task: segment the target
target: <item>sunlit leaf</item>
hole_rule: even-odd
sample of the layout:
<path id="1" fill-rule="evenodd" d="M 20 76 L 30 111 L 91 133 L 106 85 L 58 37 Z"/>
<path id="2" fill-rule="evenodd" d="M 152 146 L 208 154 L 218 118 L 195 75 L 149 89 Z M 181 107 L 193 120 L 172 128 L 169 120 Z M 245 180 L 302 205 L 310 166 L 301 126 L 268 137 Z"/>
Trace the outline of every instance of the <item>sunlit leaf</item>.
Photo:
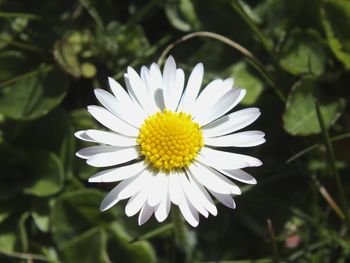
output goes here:
<path id="1" fill-rule="evenodd" d="M 232 67 L 232 72 L 233 72 L 232 76 L 235 82 L 234 85 L 237 87 L 242 88 L 247 90 L 247 91 L 246 95 L 242 101 L 242 104 L 251 105 L 255 103 L 259 97 L 263 90 L 264 86 L 262 80 L 258 77 L 256 73 L 254 74 L 250 71 L 248 65 L 244 62 L 239 62 Z"/>
<path id="2" fill-rule="evenodd" d="M 112 260 L 116 261 L 122 257 L 125 262 L 136 263 L 149 263 L 156 262 L 156 257 L 154 251 L 148 242 L 144 241 L 138 241 L 130 244 L 130 238 L 120 225 L 113 224 L 109 233 L 108 252 Z"/>
<path id="3" fill-rule="evenodd" d="M 327 60 L 327 54 L 321 38 L 317 31 L 311 29 L 306 31 L 296 30 L 291 33 L 287 38 L 282 48 L 280 58 L 280 64 L 284 69 L 292 74 L 296 75 L 305 74 L 313 74 L 318 75 L 324 72 Z"/>
<path id="4" fill-rule="evenodd" d="M 100 226 L 106 226 L 115 220 L 117 220 L 117 216 L 119 211 L 118 209 L 111 209 L 106 212 L 102 213 L 99 210 L 99 206 L 104 196 L 102 193 L 96 190 L 87 190 L 81 190 L 70 192 L 66 192 L 59 197 L 52 211 L 52 230 L 54 239 L 58 246 L 60 246 L 74 237 L 79 235 L 93 227 Z"/>
<path id="5" fill-rule="evenodd" d="M 346 0 L 327 0 L 324 4 L 322 11 L 323 25 L 327 36 L 328 42 L 332 50 L 337 58 L 344 64 L 347 69 L 350 69 L 350 36 L 349 32 L 350 24 L 350 2 Z"/>
<path id="6" fill-rule="evenodd" d="M 34 119 L 39 117 L 45 115 L 59 104 L 66 94 L 69 82 L 66 76 L 49 66 L 45 68 L 40 68 L 36 71 L 30 73 L 17 78 L 0 88 L 0 111 L 6 116 L 13 119 L 19 119 L 23 120 Z"/>
<path id="7" fill-rule="evenodd" d="M 31 176 L 31 180 L 28 184 L 24 189 L 25 193 L 34 195 L 39 197 L 52 195 L 60 191 L 63 186 L 64 177 L 62 164 L 56 155 L 48 152 L 41 151 L 32 155 L 28 162 L 28 170 L 27 176 Z"/>
<path id="8" fill-rule="evenodd" d="M 78 236 L 76 236 L 63 245 L 60 250 L 60 257 L 62 260 L 62 262 L 72 262 L 101 263 L 110 262 L 110 261 L 106 252 L 106 233 L 102 230 L 98 228 L 94 228 Z"/>
<path id="9" fill-rule="evenodd" d="M 287 105 L 283 117 L 283 121 L 284 129 L 289 133 L 293 135 L 304 135 L 316 134 L 321 131 L 317 118 L 315 108 L 315 98 L 319 99 L 322 112 L 326 126 L 329 127 L 338 119 L 345 107 L 344 101 L 336 97 L 322 94 L 320 84 L 314 78 L 309 77 L 301 79 L 301 81 L 295 84 L 290 94 L 289 95 Z"/>

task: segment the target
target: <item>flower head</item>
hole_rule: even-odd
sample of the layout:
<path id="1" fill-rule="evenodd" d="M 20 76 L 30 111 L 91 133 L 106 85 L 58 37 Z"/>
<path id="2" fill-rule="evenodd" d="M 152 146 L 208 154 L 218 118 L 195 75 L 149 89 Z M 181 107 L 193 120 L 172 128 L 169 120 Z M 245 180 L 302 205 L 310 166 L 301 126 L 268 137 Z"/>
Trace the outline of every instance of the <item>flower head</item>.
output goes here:
<path id="1" fill-rule="evenodd" d="M 77 152 L 77 156 L 86 159 L 87 164 L 97 167 L 106 167 L 113 166 L 113 168 L 101 171 L 89 178 L 89 182 L 119 182 L 104 198 L 99 209 L 105 211 L 124 199 L 129 199 L 125 208 L 126 215 L 131 216 L 139 213 L 139 225 L 144 224 L 153 214 L 160 223 L 167 218 L 172 203 L 178 206 L 187 222 L 193 226 L 197 226 L 199 222 L 199 213 L 206 217 L 218 214 L 212 196 L 231 209 L 236 207 L 232 196 L 241 194 L 240 188 L 229 179 L 255 185 L 256 180 L 241 169 L 246 167 L 261 166 L 261 161 L 253 157 L 227 151 L 226 147 L 249 147 L 265 143 L 264 133 L 260 131 L 237 131 L 249 125 L 259 117 L 260 111 L 256 108 L 249 108 L 229 113 L 242 99 L 247 91 L 233 86 L 233 79 L 217 79 L 212 81 L 200 92 L 203 76 L 203 64 L 197 64 L 190 75 L 185 89 L 185 78 L 183 70 L 177 67 L 171 55 L 167 60 L 162 74 L 157 64 L 153 63 L 150 68 L 143 66 L 140 75 L 130 66 L 124 76 L 127 90 L 110 77 L 109 84 L 113 95 L 101 89 L 95 89 L 95 95 L 102 106 L 89 106 L 88 110 L 95 119 L 110 131 L 94 130 L 79 131 L 74 134 L 81 140 L 97 143 L 101 145 L 85 148 Z"/>

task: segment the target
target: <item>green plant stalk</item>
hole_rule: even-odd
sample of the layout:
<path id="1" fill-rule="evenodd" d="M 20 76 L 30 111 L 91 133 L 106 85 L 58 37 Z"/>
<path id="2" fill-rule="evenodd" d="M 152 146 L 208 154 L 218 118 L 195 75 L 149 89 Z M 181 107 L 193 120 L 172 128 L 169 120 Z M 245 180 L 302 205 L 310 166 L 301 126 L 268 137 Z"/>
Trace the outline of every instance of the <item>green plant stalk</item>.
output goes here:
<path id="1" fill-rule="evenodd" d="M 130 241 L 131 243 L 143 240 L 148 240 L 161 235 L 170 231 L 173 229 L 173 225 L 174 224 L 170 223 L 168 224 L 167 224 L 155 229 L 148 232 Z"/>
<path id="2" fill-rule="evenodd" d="M 270 55 L 272 54 L 271 49 L 271 45 L 270 45 L 265 37 L 258 28 L 255 24 L 245 12 L 241 7 L 237 1 L 235 0 L 236 1 L 232 1 L 231 4 L 232 8 L 236 11 L 239 16 L 245 21 L 248 26 L 254 33 L 258 38 L 265 49 Z"/>
<path id="3" fill-rule="evenodd" d="M 185 258 L 185 262 L 189 262 L 190 256 L 190 243 L 189 239 L 188 230 L 180 211 L 178 207 L 173 207 L 171 211 L 171 212 L 173 227 L 175 238 L 176 245 L 178 249 L 179 249 L 181 253 L 184 253 Z"/>
<path id="4" fill-rule="evenodd" d="M 286 164 L 290 163 L 296 159 L 304 155 L 309 152 L 318 148 L 318 147 L 322 145 L 319 143 L 317 143 L 302 150 L 291 157 L 286 161 Z M 348 138 L 350 138 L 350 133 L 344 133 L 346 134 L 341 134 L 333 137 L 331 138 L 330 139 L 331 142 L 340 140 Z"/>
<path id="5" fill-rule="evenodd" d="M 272 223 L 270 219 L 267 220 L 267 225 L 268 231 L 270 238 L 272 247 L 273 255 L 273 261 L 274 263 L 278 263 L 280 262 L 278 249 L 275 234 L 273 228 Z"/>
<path id="6" fill-rule="evenodd" d="M 178 39 L 167 46 L 162 53 L 158 61 L 159 65 L 163 64 L 165 58 L 173 48 L 179 44 L 187 41 L 190 39 L 198 37 L 204 37 L 214 39 L 226 44 L 239 52 L 248 59 L 248 61 L 261 75 L 270 85 L 275 92 L 279 99 L 284 103 L 286 102 L 286 98 L 282 92 L 277 88 L 269 74 L 261 62 L 248 50 L 236 42 L 222 35 L 216 33 L 205 31 L 197 31 L 199 32 L 194 32 L 186 35 Z"/>
<path id="7" fill-rule="evenodd" d="M 316 107 L 316 111 L 319 123 L 322 133 L 324 140 L 331 171 L 335 179 L 341 205 L 345 215 L 345 219 L 348 226 L 350 226 L 348 209 L 348 205 L 346 199 L 345 191 L 337 168 L 333 149 L 329 135 L 325 125 L 318 101 L 315 102 Z"/>

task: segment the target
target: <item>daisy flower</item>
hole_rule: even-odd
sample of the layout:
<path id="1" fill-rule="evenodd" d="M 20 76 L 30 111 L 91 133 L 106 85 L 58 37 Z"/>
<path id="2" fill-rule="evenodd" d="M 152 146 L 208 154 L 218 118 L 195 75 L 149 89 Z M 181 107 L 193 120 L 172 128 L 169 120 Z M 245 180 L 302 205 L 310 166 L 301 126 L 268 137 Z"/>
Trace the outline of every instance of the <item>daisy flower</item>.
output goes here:
<path id="1" fill-rule="evenodd" d="M 148 68 L 143 66 L 139 75 L 132 67 L 128 67 L 125 77 L 126 91 L 115 79 L 109 78 L 109 85 L 113 94 L 101 89 L 95 89 L 95 95 L 102 106 L 88 106 L 89 113 L 99 122 L 109 130 L 87 130 L 75 132 L 75 136 L 82 140 L 100 144 L 82 149 L 75 155 L 86 160 L 87 164 L 96 167 L 114 167 L 101 171 L 89 178 L 89 182 L 104 183 L 119 182 L 106 196 L 101 203 L 100 210 L 105 211 L 124 199 L 129 199 L 125 208 L 126 216 L 132 216 L 139 213 L 138 220 L 139 225 L 144 224 L 153 214 L 160 223 L 167 218 L 172 204 L 177 205 L 189 225 L 198 226 L 200 213 L 204 216 L 217 215 L 217 210 L 212 197 L 231 209 L 236 207 L 233 196 L 241 194 L 239 187 L 229 179 L 255 185 L 256 180 L 241 168 L 260 166 L 263 162 L 253 157 L 227 151 L 227 147 L 249 147 L 259 145 L 265 142 L 264 133 L 260 131 L 250 131 L 236 132 L 255 121 L 260 115 L 259 108 L 249 108 L 229 113 L 245 96 L 246 90 L 234 87 L 234 80 L 230 78 L 224 80 L 218 79 L 211 81 L 200 93 L 203 76 L 203 64 L 199 63 L 194 68 L 187 81 L 186 88 L 184 72 L 181 68 L 177 68 L 174 59 L 170 56 L 165 63 L 163 73 L 155 62 Z"/>

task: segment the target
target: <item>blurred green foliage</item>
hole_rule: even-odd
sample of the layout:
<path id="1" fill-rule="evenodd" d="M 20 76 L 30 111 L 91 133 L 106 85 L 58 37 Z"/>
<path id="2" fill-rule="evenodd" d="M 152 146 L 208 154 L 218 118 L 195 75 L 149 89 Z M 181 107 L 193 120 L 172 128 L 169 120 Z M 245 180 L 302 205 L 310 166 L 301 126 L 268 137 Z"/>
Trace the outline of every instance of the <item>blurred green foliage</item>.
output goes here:
<path id="1" fill-rule="evenodd" d="M 256 106 L 262 110 L 262 116 L 252 128 L 266 131 L 267 144 L 247 151 L 265 161 L 262 168 L 249 170 L 257 177 L 258 183 L 255 187 L 243 187 L 245 193 L 237 198 L 238 208 L 232 211 L 220 205 L 218 216 L 203 220 L 197 229 L 190 229 L 192 259 L 197 262 L 265 263 L 270 262 L 345 262 L 350 258 L 349 218 L 343 217 L 349 212 L 342 202 L 340 192 L 335 180 L 335 171 L 339 172 L 347 201 L 350 195 L 350 119 L 349 115 L 350 51 L 350 1 L 346 0 L 150 0 L 113 1 L 109 0 L 45 1 L 0 0 L 0 262 L 182 262 L 181 252 L 176 247 L 170 219 L 160 225 L 153 220 L 140 228 L 135 218 L 126 218 L 122 203 L 104 213 L 98 212 L 99 204 L 105 194 L 113 185 L 90 185 L 87 180 L 96 170 L 75 157 L 74 153 L 86 144 L 72 137 L 75 131 L 99 126 L 84 109 L 87 105 L 96 103 L 93 93 L 93 88 L 107 88 L 107 76 L 112 76 L 122 82 L 123 73 L 129 64 L 140 70 L 141 65 L 156 61 L 166 47 L 187 33 L 199 31 L 210 31 L 228 37 L 248 49 L 263 66 L 263 71 L 257 69 L 255 64 L 230 47 L 213 39 L 198 37 L 179 44 L 170 52 L 188 73 L 196 63 L 203 62 L 205 66 L 205 83 L 216 77 L 234 77 L 236 85 L 247 89 L 248 93 L 240 107 Z M 319 102 L 321 115 L 316 115 L 315 100 Z M 324 147 L 326 140 L 333 142 L 333 147 Z M 320 119 L 325 123 L 325 130 L 320 128 Z M 267 219 L 271 219 L 272 225 L 267 225 Z M 334 151 L 336 162 L 332 157 Z"/>

